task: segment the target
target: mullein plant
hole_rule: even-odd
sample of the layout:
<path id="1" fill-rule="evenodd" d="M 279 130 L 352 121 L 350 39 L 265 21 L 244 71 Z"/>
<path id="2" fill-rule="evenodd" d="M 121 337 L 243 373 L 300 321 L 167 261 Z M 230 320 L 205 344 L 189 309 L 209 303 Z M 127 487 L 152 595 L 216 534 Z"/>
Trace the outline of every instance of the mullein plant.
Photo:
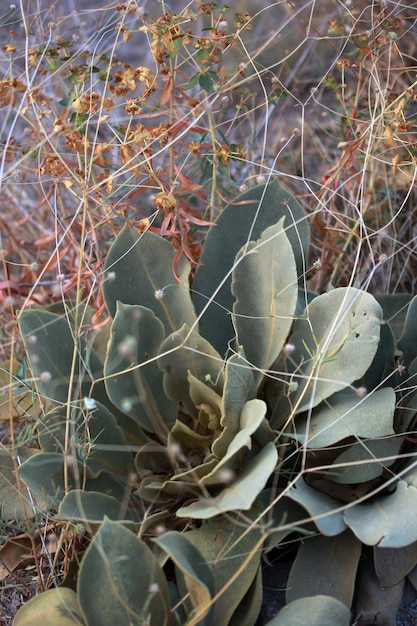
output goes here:
<path id="1" fill-rule="evenodd" d="M 18 475 L 44 507 L 56 511 L 56 519 L 84 525 L 94 536 L 79 565 L 77 581 L 46 592 L 27 603 L 15 618 L 14 626 L 33 623 L 34 616 L 51 625 L 64 611 L 67 625 L 144 624 L 255 624 L 262 601 L 261 554 L 280 545 L 295 530 L 304 536 L 289 576 L 286 607 L 272 623 L 283 626 L 308 617 L 310 624 L 349 624 L 352 605 L 358 614 L 373 610 L 354 592 L 358 577 L 366 576 L 375 585 L 397 590 L 390 610 L 398 608 L 398 589 L 406 578 L 415 579 L 417 532 L 413 521 L 417 503 L 413 434 L 417 408 L 414 380 L 417 371 L 416 302 L 410 298 L 376 298 L 365 291 L 346 286 L 317 295 L 306 290 L 310 230 L 303 210 L 296 198 L 276 181 L 247 190 L 224 209 L 205 237 L 201 258 L 190 286 L 191 265 L 167 240 L 149 230 L 139 232 L 127 223 L 107 252 L 102 293 L 111 319 L 108 328 L 95 329 L 89 321 L 92 313 L 76 303 L 64 311 L 37 309 L 21 312 L 19 322 L 37 393 L 52 407 L 37 424 L 40 450 L 21 464 Z"/>

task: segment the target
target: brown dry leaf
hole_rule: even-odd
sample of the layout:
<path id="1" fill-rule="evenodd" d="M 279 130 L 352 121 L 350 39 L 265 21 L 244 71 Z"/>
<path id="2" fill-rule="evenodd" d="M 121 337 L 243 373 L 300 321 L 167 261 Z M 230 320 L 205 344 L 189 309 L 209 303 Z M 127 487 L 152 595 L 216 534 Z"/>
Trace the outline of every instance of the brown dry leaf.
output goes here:
<path id="1" fill-rule="evenodd" d="M 33 544 L 27 533 L 8 539 L 4 545 L 0 549 L 0 581 L 5 579 L 16 569 L 34 563 L 33 548 Z M 47 527 L 42 529 L 42 533 L 45 538 L 45 548 L 40 539 L 40 533 L 38 530 L 34 540 L 37 553 L 40 556 L 48 551 L 50 555 L 56 553 L 58 546 L 58 541 L 55 532 L 55 528 L 52 524 Z"/>

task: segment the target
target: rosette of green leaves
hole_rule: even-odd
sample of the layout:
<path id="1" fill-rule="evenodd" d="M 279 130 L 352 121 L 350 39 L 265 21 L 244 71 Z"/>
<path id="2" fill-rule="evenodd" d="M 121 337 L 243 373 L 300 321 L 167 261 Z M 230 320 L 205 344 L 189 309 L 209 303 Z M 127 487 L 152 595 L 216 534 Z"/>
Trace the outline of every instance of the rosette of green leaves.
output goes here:
<path id="1" fill-rule="evenodd" d="M 127 225 L 113 243 L 106 260 L 106 279 L 103 290 L 108 310 L 114 315 L 104 369 L 105 384 L 109 398 L 119 409 L 137 422 L 150 439 L 139 451 L 135 462 L 140 481 L 139 494 L 142 501 L 153 504 L 156 512 L 173 508 L 178 517 L 208 518 L 227 511 L 250 509 L 275 467 L 278 453 L 266 420 L 266 403 L 257 398 L 259 385 L 280 352 L 292 325 L 298 296 L 296 259 L 285 226 L 286 215 L 281 214 L 279 220 L 264 229 L 256 241 L 248 241 L 236 251 L 230 273 L 229 285 L 234 302 L 229 317 L 223 320 L 235 330 L 229 342 L 229 354 L 221 355 L 199 331 L 199 322 L 190 295 L 187 261 L 183 260 L 179 267 L 180 284 L 173 279 L 171 266 L 176 252 L 169 242 L 150 231 L 140 235 Z M 211 251 L 209 238 L 205 247 L 207 263 L 206 271 L 218 271 L 218 258 Z M 229 248 L 230 232 L 219 224 L 213 227 L 223 235 L 223 246 Z"/>
<path id="2" fill-rule="evenodd" d="M 384 623 L 395 623 L 406 578 L 415 586 L 417 579 L 417 537 L 415 515 L 417 505 L 416 452 L 417 393 L 416 388 L 417 361 L 416 322 L 417 300 L 402 296 L 383 296 L 378 304 L 369 294 L 347 290 L 339 292 L 337 313 L 330 324 L 332 292 L 313 299 L 301 319 L 296 321 L 291 339 L 294 348 L 287 360 L 289 384 L 297 380 L 285 401 L 291 405 L 294 418 L 286 432 L 298 447 L 304 471 L 296 477 L 284 496 L 277 496 L 275 519 L 282 519 L 285 511 L 293 526 L 313 524 L 320 533 L 300 545 L 288 582 L 287 601 L 293 603 L 324 592 L 355 611 L 356 619 L 382 619 Z M 352 369 L 350 385 L 337 389 L 328 396 L 322 390 L 341 381 L 341 367 L 346 375 Z M 291 529 L 277 533 L 271 545 L 278 544 Z M 343 334 L 351 337 L 342 347 L 338 341 Z M 349 342 L 358 343 L 355 350 L 349 347 Z M 319 313 L 321 302 L 328 304 Z M 277 408 L 274 420 L 280 421 Z M 326 327 L 334 332 L 321 332 Z M 315 351 L 321 359 L 313 359 Z M 382 316 L 385 320 L 378 331 Z M 351 298 L 351 306 L 344 306 Z M 281 398 L 280 407 L 286 407 Z"/>

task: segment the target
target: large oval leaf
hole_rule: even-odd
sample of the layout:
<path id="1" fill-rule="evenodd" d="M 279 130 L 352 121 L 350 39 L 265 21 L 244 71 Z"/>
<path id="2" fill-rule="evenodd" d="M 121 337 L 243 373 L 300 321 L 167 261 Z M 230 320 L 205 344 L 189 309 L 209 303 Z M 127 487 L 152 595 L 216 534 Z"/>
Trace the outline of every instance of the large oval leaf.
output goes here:
<path id="1" fill-rule="evenodd" d="M 304 539 L 299 548 L 288 579 L 286 597 L 288 603 L 303 597 L 318 595 L 322 593 L 333 597 L 348 606 L 352 605 L 357 570 L 362 550 L 362 543 L 347 529 L 345 532 L 333 537 L 328 537 L 321 535 Z"/>
<path id="2" fill-rule="evenodd" d="M 66 488 L 71 489 L 82 486 L 86 489 L 105 493 L 116 498 L 121 502 L 126 499 L 127 494 L 126 487 L 126 478 L 102 470 L 96 478 L 89 478 L 85 467 L 80 460 L 70 457 L 68 476 L 65 478 L 64 467 L 65 458 L 62 453 L 42 452 L 28 458 L 19 468 L 19 476 L 33 492 L 48 502 L 49 506 L 56 507 L 65 495 Z"/>
<path id="3" fill-rule="evenodd" d="M 375 572 L 382 587 L 390 587 L 402 581 L 413 569 L 417 563 L 417 541 L 402 548 L 381 548 L 376 545 L 373 549 L 373 557 Z"/>
<path id="4" fill-rule="evenodd" d="M 232 514 L 226 517 L 219 517 L 206 523 L 200 528 L 193 530 L 187 531 L 186 536 L 188 541 L 196 547 L 211 570 L 215 585 L 214 610 L 211 625 L 228 624 L 236 608 L 244 597 L 254 581 L 259 569 L 261 557 L 261 548 L 264 537 L 263 532 L 258 524 L 248 528 L 248 519 L 255 519 L 260 515 L 262 510 L 258 502 L 243 520 Z M 204 604 L 194 619 L 189 621 L 190 626 L 200 624 L 196 618 L 204 615 Z"/>
<path id="5" fill-rule="evenodd" d="M 363 376 L 371 364 L 378 347 L 382 317 L 382 309 L 373 296 L 363 291 L 351 287 L 335 289 L 312 300 L 302 317 L 295 321 L 291 343 L 296 347 L 291 357 L 293 364 L 292 372 L 289 377 L 289 385 L 290 401 L 294 411 L 298 413 L 315 407 L 324 399 L 345 388 Z"/>
<path id="6" fill-rule="evenodd" d="M 352 436 L 364 438 L 381 437 L 393 434 L 393 421 L 395 406 L 395 393 L 392 388 L 388 387 L 377 390 L 362 398 L 358 397 L 354 390 L 348 389 L 337 393 L 319 406 L 309 415 L 298 418 L 294 432 L 289 435 L 301 443 L 306 444 L 308 448 L 315 449 L 329 446 Z"/>
<path id="7" fill-rule="evenodd" d="M 45 310 L 31 310 L 22 312 L 19 318 L 19 324 L 32 371 L 40 394 L 60 404 L 89 394 L 93 377 L 98 378 L 102 375 L 100 363 L 92 350 L 86 351 L 84 343 L 80 337 L 77 342 L 77 348 L 76 359 L 74 359 L 74 333 L 68 322 L 66 317 L 60 316 Z"/>
<path id="8" fill-rule="evenodd" d="M 328 475 L 334 482 L 342 484 L 355 484 L 370 481 L 379 476 L 381 476 L 385 468 L 389 467 L 397 460 L 400 449 L 403 443 L 402 437 L 398 436 L 364 440 L 354 443 L 339 455 L 329 470 Z"/>
<path id="9" fill-rule="evenodd" d="M 111 626 L 126 624 L 133 626 L 142 626 L 146 623 L 150 626 L 163 626 L 169 623 L 169 594 L 165 576 L 155 556 L 142 540 L 119 523 L 105 520 L 85 553 L 80 568 L 77 587 L 80 605 L 88 626 Z"/>
<path id="10" fill-rule="evenodd" d="M 46 508 L 46 504 L 40 496 L 36 503 L 36 510 L 25 489 L 20 489 L 16 477 L 15 471 L 17 466 L 26 460 L 39 455 L 38 450 L 20 447 L 16 451 L 14 460 L 11 453 L 5 448 L 0 450 L 0 520 L 4 522 L 9 522 L 12 520 L 19 522 L 23 521 L 27 515 L 31 519 L 37 514 L 37 510 Z"/>
<path id="11" fill-rule="evenodd" d="M 213 574 L 210 566 L 194 543 L 188 539 L 189 533 L 181 533 L 173 531 L 165 533 L 155 541 L 174 562 L 177 570 L 177 582 L 180 593 L 184 596 L 188 617 L 191 618 L 195 612 L 204 613 L 204 606 L 208 607 L 206 613 L 198 623 L 201 626 L 212 624 L 212 617 L 213 609 L 211 600 L 215 593 L 215 583 Z"/>
<path id="12" fill-rule="evenodd" d="M 124 516 L 125 508 L 117 499 L 112 496 L 94 491 L 85 491 L 74 489 L 68 493 L 60 504 L 58 512 L 58 518 L 63 519 L 74 521 L 79 521 L 98 524 L 102 522 L 105 517 L 115 521 L 121 521 Z"/>
<path id="13" fill-rule="evenodd" d="M 391 548 L 404 547 L 417 541 L 417 526 L 416 521 L 417 499 L 417 489 L 401 480 L 397 485 L 396 491 L 388 495 L 381 495 L 374 497 L 372 501 L 345 509 L 344 517 L 346 522 L 360 540 L 367 545 L 377 545 L 382 548 Z"/>
<path id="14" fill-rule="evenodd" d="M 208 341 L 185 325 L 181 329 L 167 337 L 161 345 L 159 351 L 158 366 L 164 373 L 164 389 L 167 396 L 175 402 L 181 402 L 189 415 L 197 415 L 197 411 L 190 397 L 188 377 L 188 372 L 201 381 L 206 381 L 216 392 L 221 393 L 223 385 L 223 361 L 218 353 Z"/>
<path id="15" fill-rule="evenodd" d="M 66 407 L 60 407 L 48 413 L 38 426 L 40 444 L 45 452 L 62 453 L 65 448 L 67 436 L 71 438 L 71 452 L 87 469 L 88 475 L 93 478 L 97 477 L 101 472 L 105 470 L 112 474 L 126 476 L 133 468 L 132 456 L 123 433 L 115 418 L 106 407 L 96 401 L 90 410 L 83 401 L 82 403 L 75 403 L 68 419 Z M 67 432 L 68 420 L 70 424 Z"/>
<path id="16" fill-rule="evenodd" d="M 237 510 L 249 510 L 252 506 L 256 498 L 264 487 L 268 479 L 274 470 L 278 459 L 278 454 L 275 446 L 271 441 L 254 457 L 245 463 L 242 470 L 229 486 L 224 489 L 218 496 L 211 498 L 205 498 L 182 507 L 177 510 L 177 517 L 187 517 L 199 519 L 207 519 L 225 512 Z"/>
<path id="17" fill-rule="evenodd" d="M 164 338 L 164 329 L 161 322 L 150 309 L 141 306 L 129 305 L 118 302 L 116 314 L 113 321 L 104 369 L 105 383 L 108 395 L 117 408 L 139 423 L 142 428 L 166 438 L 170 428 L 175 422 L 178 406 L 163 393 L 163 376 L 154 358 Z"/>
<path id="18" fill-rule="evenodd" d="M 285 231 L 292 246 L 297 266 L 297 274 L 301 277 L 305 274 L 309 245 L 309 229 L 305 213 L 296 198 L 276 180 L 265 185 L 260 185 L 249 190 L 238 197 L 223 210 L 216 221 L 216 225 L 211 228 L 207 234 L 201 258 L 202 265 L 197 268 L 193 284 L 193 299 L 198 313 L 201 317 L 200 322 L 202 333 L 223 356 L 228 349 L 228 344 L 235 336 L 230 317 L 234 300 L 231 291 L 231 278 L 237 252 L 246 244 L 260 238 L 263 231 L 285 217 Z"/>
<path id="19" fill-rule="evenodd" d="M 286 497 L 298 503 L 310 514 L 311 518 L 321 533 L 326 536 L 334 536 L 344 531 L 347 526 L 343 518 L 343 514 L 340 503 L 329 496 L 309 486 L 301 476 L 295 485 L 288 490 Z"/>
<path id="20" fill-rule="evenodd" d="M 164 325 L 166 335 L 181 327 L 185 323 L 192 327 L 197 319 L 189 292 L 189 281 L 190 265 L 186 257 L 182 256 L 178 264 L 177 274 L 181 281 L 180 284 L 173 273 L 173 263 L 177 252 L 169 241 L 149 231 L 140 235 L 132 228 L 126 224 L 113 243 L 106 257 L 105 268 L 106 279 L 103 284 L 103 294 L 107 308 L 111 316 L 115 315 L 117 301 L 133 305 L 141 305 L 151 309 Z"/>
<path id="21" fill-rule="evenodd" d="M 323 595 L 315 595 L 317 596 L 302 598 L 297 600 L 284 607 L 272 621 L 268 622 L 267 626 L 300 626 L 306 624 L 309 626 L 350 626 L 351 622 L 351 614 L 349 609 L 342 603 L 334 598 Z"/>
<path id="22" fill-rule="evenodd" d="M 81 613 L 76 594 L 72 589 L 62 587 L 60 588 L 52 589 L 38 595 L 27 602 L 18 612 L 13 621 L 13 626 L 34 626 L 37 624 L 42 624 L 42 626 L 75 626 L 87 626 Z"/>
<path id="23" fill-rule="evenodd" d="M 408 367 L 413 360 L 417 357 L 417 328 L 416 324 L 417 310 L 417 296 L 415 296 L 409 304 L 405 321 L 402 333 L 397 343 L 398 349 L 402 351 L 404 364 Z"/>
<path id="24" fill-rule="evenodd" d="M 233 322 L 236 329 L 238 343 L 243 346 L 245 355 L 254 370 L 255 381 L 259 382 L 262 378 L 262 373 L 268 369 L 280 352 L 291 328 L 298 297 L 297 272 L 293 250 L 284 229 L 284 217 L 278 223 L 266 229 L 258 241 L 249 243 L 240 250 L 236 258 L 232 282 L 232 293 L 237 297 L 233 309 Z"/>

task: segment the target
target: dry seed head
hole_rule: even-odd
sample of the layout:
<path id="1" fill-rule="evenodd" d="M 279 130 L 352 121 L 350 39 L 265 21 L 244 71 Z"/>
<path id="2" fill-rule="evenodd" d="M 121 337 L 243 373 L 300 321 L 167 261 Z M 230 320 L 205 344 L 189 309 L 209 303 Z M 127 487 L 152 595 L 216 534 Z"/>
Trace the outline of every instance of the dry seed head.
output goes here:
<path id="1" fill-rule="evenodd" d="M 166 213 L 171 213 L 175 211 L 177 203 L 175 198 L 172 193 L 168 193 L 164 191 L 159 193 L 155 195 L 155 205 L 158 210 L 162 210 Z"/>
<path id="2" fill-rule="evenodd" d="M 137 228 L 139 235 L 143 235 L 143 233 L 147 231 L 151 223 L 149 219 L 146 217 L 138 223 Z"/>

